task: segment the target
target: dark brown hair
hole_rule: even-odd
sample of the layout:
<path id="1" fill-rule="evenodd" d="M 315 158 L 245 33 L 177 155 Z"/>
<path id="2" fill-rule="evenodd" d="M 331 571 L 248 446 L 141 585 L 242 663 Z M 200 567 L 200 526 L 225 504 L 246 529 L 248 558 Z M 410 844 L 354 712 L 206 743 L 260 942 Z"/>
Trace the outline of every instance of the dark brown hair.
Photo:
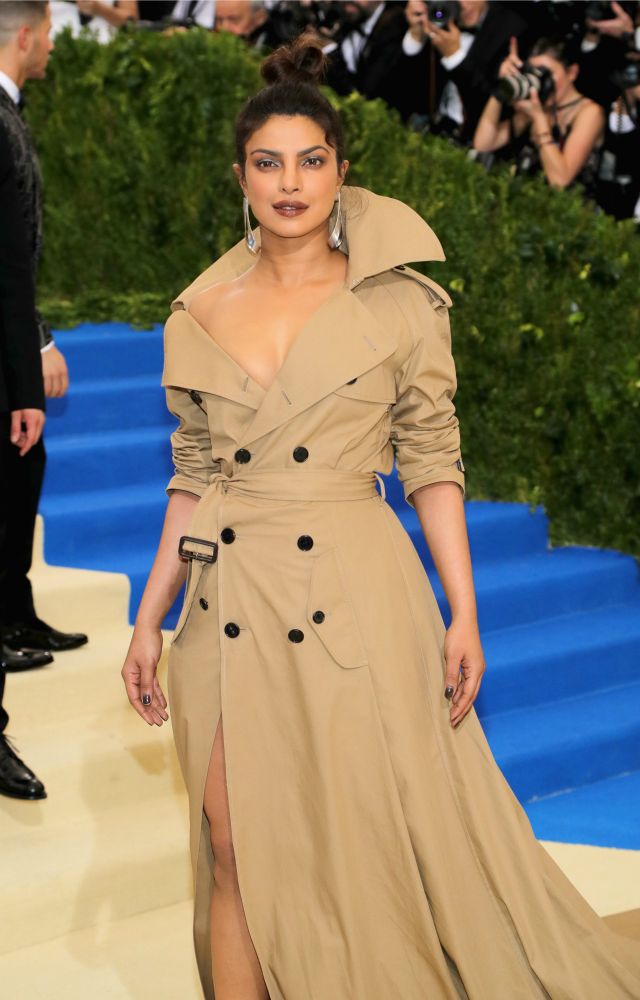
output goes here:
<path id="1" fill-rule="evenodd" d="M 543 55 L 547 55 L 563 65 L 567 69 L 572 65 L 579 61 L 579 46 L 575 39 L 562 36 L 550 36 L 539 38 L 533 46 L 528 57 L 533 57 Z"/>
<path id="2" fill-rule="evenodd" d="M 339 170 L 344 160 L 344 141 L 342 124 L 338 113 L 319 89 L 319 81 L 324 73 L 327 59 L 320 46 L 312 42 L 300 38 L 290 44 L 281 46 L 264 60 L 260 71 L 267 84 L 246 102 L 237 119 L 235 133 L 237 160 L 244 172 L 246 157 L 246 145 L 250 137 L 273 116 L 301 116 L 311 118 L 324 132 L 326 141 L 335 150 Z"/>

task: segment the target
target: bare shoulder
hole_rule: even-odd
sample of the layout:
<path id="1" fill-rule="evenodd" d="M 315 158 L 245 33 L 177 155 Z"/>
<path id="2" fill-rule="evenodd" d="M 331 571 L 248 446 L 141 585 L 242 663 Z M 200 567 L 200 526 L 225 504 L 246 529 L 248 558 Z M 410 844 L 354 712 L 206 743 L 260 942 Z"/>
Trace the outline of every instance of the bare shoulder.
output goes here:
<path id="1" fill-rule="evenodd" d="M 236 307 L 242 299 L 245 288 L 244 275 L 227 282 L 220 282 L 204 290 L 195 296 L 189 304 L 188 309 L 191 315 L 206 329 L 210 329 L 216 321 L 223 319 L 228 312 Z"/>

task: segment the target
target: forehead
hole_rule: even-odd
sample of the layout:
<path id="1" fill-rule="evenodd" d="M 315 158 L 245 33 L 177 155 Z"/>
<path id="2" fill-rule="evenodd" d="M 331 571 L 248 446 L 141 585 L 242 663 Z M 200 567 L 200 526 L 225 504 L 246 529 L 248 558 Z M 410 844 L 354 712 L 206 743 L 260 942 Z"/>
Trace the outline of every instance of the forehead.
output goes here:
<path id="1" fill-rule="evenodd" d="M 556 71 L 564 69 L 564 64 L 554 58 L 550 53 L 530 57 L 529 61 L 532 65 L 541 67 L 543 66 L 552 71 Z"/>
<path id="2" fill-rule="evenodd" d="M 276 151 L 298 151 L 316 144 L 327 145 L 323 129 L 313 119 L 303 116 L 279 116 L 274 115 L 250 136 L 247 146 L 249 152 L 258 145 Z"/>

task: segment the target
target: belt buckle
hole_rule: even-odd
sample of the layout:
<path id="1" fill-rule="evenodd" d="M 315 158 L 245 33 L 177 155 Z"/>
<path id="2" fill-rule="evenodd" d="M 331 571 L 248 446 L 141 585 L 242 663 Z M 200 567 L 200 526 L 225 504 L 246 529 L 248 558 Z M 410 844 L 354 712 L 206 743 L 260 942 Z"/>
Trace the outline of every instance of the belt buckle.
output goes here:
<path id="1" fill-rule="evenodd" d="M 182 558 L 190 560 L 196 559 L 197 561 L 209 563 L 215 563 L 218 555 L 218 543 L 188 536 L 181 536 L 179 544 L 178 553 Z M 213 551 L 210 553 L 185 551 L 184 547 L 185 543 L 192 543 L 196 545 L 202 545 L 210 547 Z"/>

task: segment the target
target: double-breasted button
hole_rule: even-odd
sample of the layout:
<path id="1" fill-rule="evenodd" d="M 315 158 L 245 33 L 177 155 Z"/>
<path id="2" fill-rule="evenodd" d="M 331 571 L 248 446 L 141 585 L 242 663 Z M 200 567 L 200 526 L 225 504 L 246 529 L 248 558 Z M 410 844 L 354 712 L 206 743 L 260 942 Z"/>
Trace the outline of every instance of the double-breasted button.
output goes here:
<path id="1" fill-rule="evenodd" d="M 301 630 L 297 629 L 293 629 L 289 631 L 288 636 L 289 640 L 294 643 L 301 643 L 304 639 L 304 634 Z"/>
<path id="2" fill-rule="evenodd" d="M 357 377 L 351 380 L 346 383 L 348 385 L 353 385 L 357 381 Z"/>
<path id="3" fill-rule="evenodd" d="M 225 634 L 230 638 L 234 638 L 238 637 L 240 633 L 240 629 L 238 625 L 234 622 L 230 622 L 225 625 L 224 630 Z"/>
<path id="4" fill-rule="evenodd" d="M 236 537 L 235 531 L 232 528 L 228 527 L 222 530 L 220 534 L 221 541 L 225 544 L 230 544 L 234 542 Z"/>
<path id="5" fill-rule="evenodd" d="M 308 535 L 302 535 L 297 539 L 297 544 L 299 549 L 306 552 L 311 550 L 314 544 L 313 538 Z"/>
<path id="6" fill-rule="evenodd" d="M 190 390 L 189 394 L 193 402 L 200 405 L 202 401 L 202 398 L 198 392 L 194 390 Z"/>
<path id="7" fill-rule="evenodd" d="M 251 459 L 251 454 L 246 448 L 242 448 L 237 450 L 234 457 L 236 461 L 240 464 L 247 464 Z"/>
<path id="8" fill-rule="evenodd" d="M 317 624 L 321 624 L 325 619 L 325 613 L 321 611 L 315 611 L 312 616 L 313 621 Z"/>
<path id="9" fill-rule="evenodd" d="M 293 457 L 296 462 L 301 463 L 305 462 L 309 458 L 309 453 L 307 449 L 303 446 L 299 446 L 294 449 L 293 453 Z"/>
<path id="10" fill-rule="evenodd" d="M 207 611 L 209 606 L 207 600 L 204 598 L 200 598 L 199 602 L 201 609 Z"/>

